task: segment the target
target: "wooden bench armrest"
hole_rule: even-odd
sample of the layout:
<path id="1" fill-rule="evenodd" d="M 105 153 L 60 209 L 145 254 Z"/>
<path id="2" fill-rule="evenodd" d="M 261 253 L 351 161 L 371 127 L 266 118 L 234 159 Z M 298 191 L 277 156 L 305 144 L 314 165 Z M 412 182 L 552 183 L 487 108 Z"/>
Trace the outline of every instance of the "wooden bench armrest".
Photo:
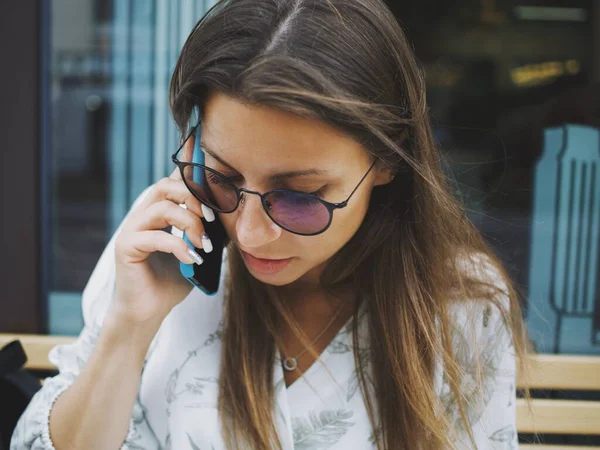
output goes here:
<path id="1" fill-rule="evenodd" d="M 0 334 L 0 348 L 14 340 L 20 340 L 25 350 L 28 360 L 24 368 L 35 370 L 55 370 L 56 368 L 48 359 L 48 354 L 51 349 L 57 345 L 70 344 L 74 342 L 76 338 L 68 336 L 46 335 L 22 334 Z"/>

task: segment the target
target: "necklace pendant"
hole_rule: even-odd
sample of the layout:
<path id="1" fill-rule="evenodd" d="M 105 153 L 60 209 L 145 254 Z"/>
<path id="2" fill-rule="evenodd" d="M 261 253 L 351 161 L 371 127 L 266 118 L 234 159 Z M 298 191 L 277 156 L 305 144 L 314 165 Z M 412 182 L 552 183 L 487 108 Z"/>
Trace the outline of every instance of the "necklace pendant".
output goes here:
<path id="1" fill-rule="evenodd" d="M 298 365 L 297 360 L 295 357 L 288 357 L 283 360 L 283 368 L 288 371 L 295 371 Z"/>

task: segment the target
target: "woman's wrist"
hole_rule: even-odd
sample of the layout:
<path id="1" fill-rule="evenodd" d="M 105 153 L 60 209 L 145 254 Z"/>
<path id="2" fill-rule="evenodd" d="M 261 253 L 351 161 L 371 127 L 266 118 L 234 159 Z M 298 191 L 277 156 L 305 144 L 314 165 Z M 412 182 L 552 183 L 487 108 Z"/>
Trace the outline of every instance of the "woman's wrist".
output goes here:
<path id="1" fill-rule="evenodd" d="M 144 358 L 149 347 L 153 339 L 160 327 L 161 321 L 152 321 L 138 322 L 129 320 L 112 309 L 107 315 L 104 321 L 102 332 L 100 338 L 100 343 L 112 349 L 119 346 L 124 345 L 131 351 L 133 351 L 141 357 Z"/>

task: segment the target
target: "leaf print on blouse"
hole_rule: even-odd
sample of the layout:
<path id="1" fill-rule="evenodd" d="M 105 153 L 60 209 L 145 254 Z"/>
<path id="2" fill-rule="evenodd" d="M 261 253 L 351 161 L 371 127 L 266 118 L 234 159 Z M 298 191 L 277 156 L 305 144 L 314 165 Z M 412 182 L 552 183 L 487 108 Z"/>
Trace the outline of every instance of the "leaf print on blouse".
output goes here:
<path id="1" fill-rule="evenodd" d="M 202 395 L 207 383 L 214 383 L 218 384 L 218 379 L 213 377 L 194 377 L 194 383 L 186 383 L 186 390 L 192 394 L 198 395 Z"/>
<path id="2" fill-rule="evenodd" d="M 194 378 L 194 383 L 188 383 L 178 391 L 178 386 L 179 376 L 184 368 L 192 358 L 197 357 L 201 351 L 207 348 L 216 342 L 222 339 L 222 322 L 220 322 L 215 332 L 209 334 L 207 338 L 202 345 L 192 350 L 188 351 L 187 357 L 178 368 L 173 371 L 169 377 L 165 389 L 165 397 L 168 405 L 166 411 L 167 417 L 171 416 L 171 404 L 184 394 L 189 393 L 196 395 L 202 395 L 205 385 L 201 382 L 218 382 L 213 378 Z"/>
<path id="3" fill-rule="evenodd" d="M 494 449 L 500 449 L 515 450 L 517 447 L 517 436 L 514 429 L 513 425 L 508 425 L 496 431 L 490 435 L 489 439 L 494 442 L 500 444 L 500 446 L 495 446 Z"/>
<path id="4" fill-rule="evenodd" d="M 352 341 L 351 337 L 352 333 L 352 320 L 350 320 L 348 324 L 343 327 L 332 340 L 327 347 L 327 352 L 334 354 L 343 354 L 351 352 L 353 349 Z M 359 315 L 359 320 L 361 316 L 363 315 Z"/>
<path id="5" fill-rule="evenodd" d="M 361 348 L 359 351 L 359 357 L 362 367 L 366 368 L 366 376 L 369 383 L 374 386 L 371 374 L 370 360 L 371 354 L 371 348 Z M 352 375 L 349 380 L 347 388 L 346 401 L 349 402 L 353 397 L 359 389 L 359 377 L 357 369 L 355 368 Z"/>
<path id="6" fill-rule="evenodd" d="M 493 395 L 496 387 L 495 381 L 501 361 L 510 341 L 510 336 L 507 328 L 502 319 L 498 319 L 494 330 L 489 331 L 489 337 L 478 340 L 475 337 L 475 330 L 468 328 L 453 333 L 453 347 L 455 359 L 463 373 L 460 389 L 465 401 L 467 418 L 470 424 L 475 424 L 481 417 Z M 449 386 L 448 381 L 444 373 L 442 390 L 440 397 L 447 416 L 458 432 L 465 432 L 464 426 L 456 400 Z M 483 310 L 484 320 L 488 322 L 486 326 L 489 326 L 489 317 L 485 319 L 488 313 Z M 464 335 L 469 332 L 469 339 Z"/>
<path id="7" fill-rule="evenodd" d="M 377 448 L 377 441 L 378 441 L 382 438 L 381 434 L 382 434 L 381 426 L 377 426 L 371 433 L 368 439 L 369 443 L 375 448 Z"/>
<path id="8" fill-rule="evenodd" d="M 149 426 L 147 416 L 148 411 L 145 405 L 142 403 L 140 395 L 141 389 L 141 381 L 131 415 L 131 427 L 124 443 L 128 449 L 135 450 L 142 450 L 146 449 L 143 445 L 139 445 L 135 442 L 143 441 L 144 435 L 151 433 L 156 440 L 158 440 L 156 436 Z M 146 365 L 144 364 L 141 375 L 141 380 L 143 380 L 146 369 Z"/>
<path id="9" fill-rule="evenodd" d="M 489 320 L 492 312 L 490 304 L 486 304 L 485 309 L 483 315 L 483 327 L 486 328 L 487 328 L 489 324 Z"/>
<path id="10" fill-rule="evenodd" d="M 351 352 L 352 350 L 351 346 L 347 343 L 343 341 L 338 339 L 333 339 L 335 340 L 332 340 L 328 347 L 328 349 L 329 353 L 340 354 Z"/>
<path id="11" fill-rule="evenodd" d="M 175 399 L 175 390 L 179 373 L 179 369 L 176 369 L 176 370 L 172 372 L 167 383 L 165 390 L 166 399 L 169 404 L 173 402 Z"/>
<path id="12" fill-rule="evenodd" d="M 190 433 L 186 433 L 188 437 L 188 439 L 190 443 L 192 450 L 201 450 L 201 448 L 197 445 L 195 443 L 192 438 L 189 434 Z M 214 450 L 214 446 L 212 444 L 211 446 L 211 450 Z"/>
<path id="13" fill-rule="evenodd" d="M 294 450 L 326 450 L 339 441 L 355 423 L 348 420 L 355 414 L 351 411 L 339 409 L 337 410 L 324 410 L 319 413 L 312 411 L 309 414 L 308 418 L 298 417 L 292 418 Z"/>
<path id="14" fill-rule="evenodd" d="M 146 450 L 146 447 L 141 446 L 137 444 L 127 441 L 124 443 L 124 447 L 128 449 L 129 450 Z"/>
<path id="15" fill-rule="evenodd" d="M 189 434 L 190 433 L 186 433 L 190 443 L 192 450 L 201 450 L 200 447 L 197 446 Z"/>
<path id="16" fill-rule="evenodd" d="M 140 432 L 139 428 L 146 420 L 147 409 L 141 402 L 138 394 L 137 400 L 132 410 L 131 417 L 131 421 L 132 427 L 128 434 L 124 443 L 125 448 L 133 450 L 145 450 L 144 446 L 135 442 L 142 440 L 144 436 Z"/>

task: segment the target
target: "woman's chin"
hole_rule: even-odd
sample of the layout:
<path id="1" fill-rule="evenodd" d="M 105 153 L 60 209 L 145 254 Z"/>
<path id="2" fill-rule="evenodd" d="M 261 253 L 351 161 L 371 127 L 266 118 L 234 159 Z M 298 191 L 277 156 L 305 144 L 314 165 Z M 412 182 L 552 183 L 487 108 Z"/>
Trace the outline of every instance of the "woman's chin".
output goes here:
<path id="1" fill-rule="evenodd" d="M 267 274 L 253 271 L 252 269 L 247 266 L 250 273 L 254 278 L 263 283 L 274 286 L 284 286 L 294 282 L 298 279 L 298 277 L 284 272 L 288 271 L 283 271 L 284 273 Z"/>

